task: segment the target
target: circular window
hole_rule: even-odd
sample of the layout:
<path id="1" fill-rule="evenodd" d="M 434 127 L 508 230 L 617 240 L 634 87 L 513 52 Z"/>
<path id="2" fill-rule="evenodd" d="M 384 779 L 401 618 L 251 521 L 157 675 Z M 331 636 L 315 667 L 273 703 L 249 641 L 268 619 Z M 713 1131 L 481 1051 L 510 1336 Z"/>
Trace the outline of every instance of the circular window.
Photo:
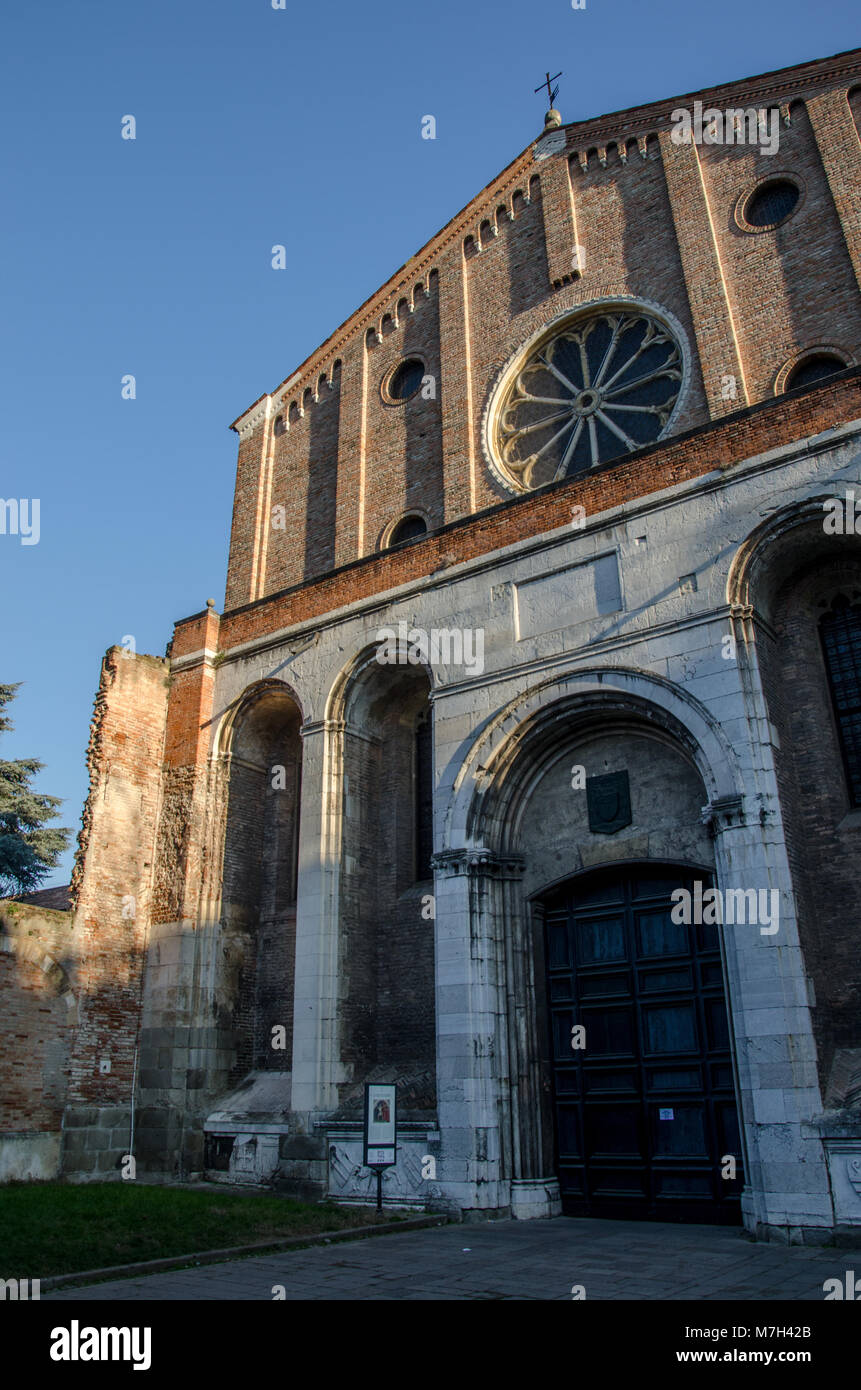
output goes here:
<path id="1" fill-rule="evenodd" d="M 385 380 L 383 387 L 383 397 L 393 403 L 403 402 L 416 394 L 422 383 L 425 371 L 423 362 L 417 358 L 410 358 L 399 363 Z"/>
<path id="2" fill-rule="evenodd" d="M 682 385 L 682 356 L 677 342 L 664 323 L 648 312 L 637 309 L 610 308 L 586 313 L 547 334 L 504 382 L 490 418 L 489 443 L 509 479 L 518 487 L 529 489 L 575 474 L 656 441 L 667 426 Z"/>
<path id="3" fill-rule="evenodd" d="M 752 228 L 760 229 L 773 227 L 784 221 L 792 212 L 800 200 L 801 190 L 797 184 L 788 179 L 782 178 L 769 181 L 759 185 L 748 195 L 741 209 L 742 223 Z"/>
<path id="4" fill-rule="evenodd" d="M 394 527 L 387 542 L 387 546 L 393 546 L 406 541 L 415 539 L 427 533 L 427 525 L 424 519 L 417 515 L 411 515 L 401 519 Z"/>
<path id="5" fill-rule="evenodd" d="M 784 387 L 786 391 L 810 385 L 836 372 L 842 371 L 846 365 L 842 359 L 830 354 L 818 353 L 805 358 L 794 367 L 788 374 Z"/>

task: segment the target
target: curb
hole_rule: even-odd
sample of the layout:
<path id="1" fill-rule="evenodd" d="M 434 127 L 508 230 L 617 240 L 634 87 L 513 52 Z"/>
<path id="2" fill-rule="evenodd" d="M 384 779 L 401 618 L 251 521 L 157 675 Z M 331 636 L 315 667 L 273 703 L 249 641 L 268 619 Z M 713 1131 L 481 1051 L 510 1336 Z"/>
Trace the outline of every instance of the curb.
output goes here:
<path id="1" fill-rule="evenodd" d="M 314 1235 L 288 1237 L 253 1244 L 206 1251 L 130 1264 L 120 1265 L 48 1277 L 40 1280 L 41 1291 L 46 1292 L 73 1284 L 102 1282 L 110 1279 L 170 1271 L 190 1265 L 214 1264 L 248 1256 L 285 1251 L 295 1248 L 328 1244 L 441 1226 L 449 1223 L 450 1218 L 444 1214 L 373 1226 L 352 1228 Z"/>

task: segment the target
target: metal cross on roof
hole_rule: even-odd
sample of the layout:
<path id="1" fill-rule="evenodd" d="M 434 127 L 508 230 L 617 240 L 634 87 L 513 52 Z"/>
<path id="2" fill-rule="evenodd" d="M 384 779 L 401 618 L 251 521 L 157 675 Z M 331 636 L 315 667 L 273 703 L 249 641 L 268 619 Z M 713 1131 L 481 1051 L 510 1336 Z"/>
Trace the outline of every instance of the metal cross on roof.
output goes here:
<path id="1" fill-rule="evenodd" d="M 547 71 L 545 82 L 539 85 L 534 91 L 536 93 L 546 87 L 548 94 L 550 108 L 553 108 L 554 102 L 559 90 L 558 85 L 551 89 L 551 84 L 562 75 L 562 70 L 553 77 Z"/>

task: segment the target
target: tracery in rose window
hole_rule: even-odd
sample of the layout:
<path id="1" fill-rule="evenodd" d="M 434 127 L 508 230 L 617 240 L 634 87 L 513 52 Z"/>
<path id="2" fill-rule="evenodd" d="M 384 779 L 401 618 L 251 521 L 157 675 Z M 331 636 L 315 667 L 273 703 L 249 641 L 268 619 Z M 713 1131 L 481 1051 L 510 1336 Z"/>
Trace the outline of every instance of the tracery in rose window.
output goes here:
<path id="1" fill-rule="evenodd" d="M 515 374 L 497 416 L 495 451 L 506 471 L 520 487 L 531 488 L 577 473 L 656 441 L 665 429 L 678 396 L 682 378 L 682 358 L 676 340 L 660 320 L 642 311 L 608 310 L 573 320 L 544 342 Z"/>

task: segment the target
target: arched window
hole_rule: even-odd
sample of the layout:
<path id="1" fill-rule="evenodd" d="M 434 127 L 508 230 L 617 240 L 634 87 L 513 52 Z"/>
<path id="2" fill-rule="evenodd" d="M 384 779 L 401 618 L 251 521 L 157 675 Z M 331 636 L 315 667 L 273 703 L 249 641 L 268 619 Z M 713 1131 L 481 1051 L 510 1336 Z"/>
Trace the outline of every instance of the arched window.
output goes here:
<path id="1" fill-rule="evenodd" d="M 427 533 L 427 524 L 423 518 L 417 515 L 409 515 L 398 522 L 391 532 L 388 542 L 388 546 L 393 546 L 405 541 L 415 539 Z"/>
<path id="2" fill-rule="evenodd" d="M 833 354 L 817 353 L 803 359 L 790 371 L 783 389 L 787 391 L 809 385 L 832 374 L 843 370 L 846 365 L 843 360 Z"/>
<path id="3" fill-rule="evenodd" d="M 851 806 L 861 807 L 861 606 L 851 604 L 846 595 L 840 594 L 833 601 L 831 609 L 820 621 L 820 632 Z"/>
<path id="4" fill-rule="evenodd" d="M 431 856 L 433 849 L 433 826 L 432 821 L 433 791 L 432 728 L 430 716 L 426 713 L 420 717 L 416 727 L 415 737 L 415 877 L 419 881 L 432 878 Z"/>

